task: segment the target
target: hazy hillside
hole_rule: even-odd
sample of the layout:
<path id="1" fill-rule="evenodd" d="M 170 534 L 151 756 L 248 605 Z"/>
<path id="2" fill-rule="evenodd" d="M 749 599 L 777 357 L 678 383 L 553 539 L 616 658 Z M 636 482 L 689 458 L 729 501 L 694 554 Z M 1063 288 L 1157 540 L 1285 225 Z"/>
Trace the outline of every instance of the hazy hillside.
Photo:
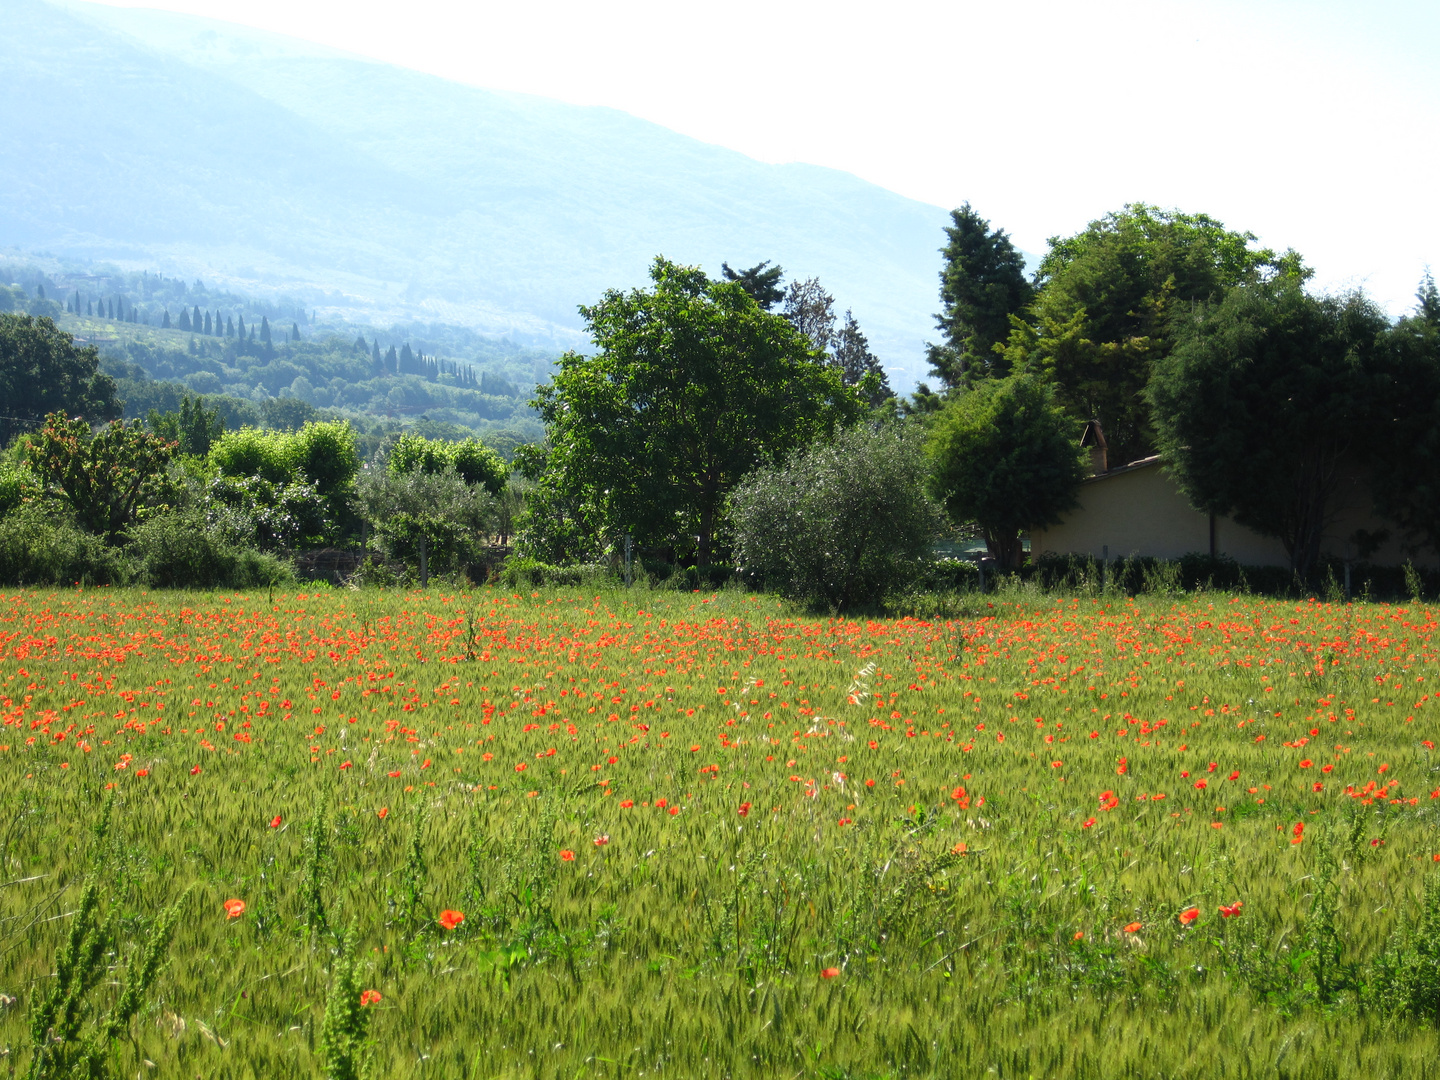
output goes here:
<path id="1" fill-rule="evenodd" d="M 921 343 L 931 332 L 944 210 L 902 198 L 843 173 L 802 165 L 769 166 L 617 112 L 483 90 L 226 24 L 157 12 L 6 0 L 6 32 L 0 39 L 0 93 L 10 106 L 0 144 L 0 243 L 123 260 L 251 288 L 264 283 L 366 321 L 440 319 L 538 344 L 576 344 L 576 304 L 593 301 L 605 287 L 641 284 L 649 259 L 658 252 L 717 271 L 722 258 L 741 266 L 769 257 L 797 276 L 819 275 L 842 307 L 851 306 L 902 388 L 922 372 Z"/>

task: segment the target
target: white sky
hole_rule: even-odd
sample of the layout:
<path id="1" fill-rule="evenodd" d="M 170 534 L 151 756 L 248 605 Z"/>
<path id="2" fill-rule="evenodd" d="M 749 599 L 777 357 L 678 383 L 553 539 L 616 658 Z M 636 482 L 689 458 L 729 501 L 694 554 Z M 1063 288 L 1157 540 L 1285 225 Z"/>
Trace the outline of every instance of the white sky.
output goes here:
<path id="1" fill-rule="evenodd" d="M 1277 248 L 1296 247 L 1318 271 L 1317 284 L 1330 289 L 1362 286 L 1396 314 L 1409 309 L 1425 264 L 1440 272 L 1440 215 L 1435 184 L 1440 151 L 1440 4 L 1432 0 L 1149 0 L 1141 2 L 852 2 L 848 0 L 742 0 L 705 4 L 666 0 L 469 0 L 100 0 L 115 6 L 160 8 L 218 18 L 299 37 L 468 83 L 616 108 L 768 162 L 803 161 L 844 169 L 908 196 L 950 208 L 967 200 L 1029 252 L 1042 253 L 1048 236 L 1075 232 L 1091 219 L 1133 200 L 1211 214 Z"/>

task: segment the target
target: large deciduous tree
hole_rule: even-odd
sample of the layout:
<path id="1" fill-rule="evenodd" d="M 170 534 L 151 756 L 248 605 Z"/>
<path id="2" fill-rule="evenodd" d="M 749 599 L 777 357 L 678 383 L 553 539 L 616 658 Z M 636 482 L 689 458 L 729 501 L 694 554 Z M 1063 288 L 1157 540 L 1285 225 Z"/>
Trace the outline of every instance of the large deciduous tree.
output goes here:
<path id="1" fill-rule="evenodd" d="M 1085 230 L 1067 239 L 1053 238 L 1037 275 L 1038 290 L 1026 320 L 1012 332 L 1005 352 L 1010 365 L 1042 369 L 1055 382 L 1061 403 L 1079 420 L 1100 420 L 1114 460 L 1123 463 L 1154 452 L 1155 435 L 1144 390 L 1154 364 L 1174 348 L 1176 323 L 1198 303 L 1218 303 L 1231 288 L 1278 279 L 1302 280 L 1309 275 L 1296 254 L 1255 247 L 1253 234 L 1229 230 L 1209 216 L 1133 204 L 1090 223 Z"/>
<path id="2" fill-rule="evenodd" d="M 1417 306 L 1413 316 L 1402 319 L 1384 336 L 1386 378 L 1382 408 L 1365 441 L 1371 468 L 1371 481 L 1377 509 L 1402 527 L 1411 542 L 1440 554 L 1440 294 L 1427 271 L 1417 295 Z"/>
<path id="3" fill-rule="evenodd" d="M 1393 391 L 1384 371 L 1386 317 L 1360 294 L 1341 298 L 1312 297 L 1295 281 L 1233 288 L 1221 303 L 1200 308 L 1183 330 L 1179 346 L 1157 363 L 1148 389 L 1161 449 L 1179 486 L 1199 510 L 1233 516 L 1237 522 L 1282 541 L 1295 573 L 1306 578 L 1319 558 L 1322 538 L 1336 511 L 1335 494 L 1343 466 L 1372 453 L 1376 439 L 1390 440 L 1386 415 Z"/>
<path id="4" fill-rule="evenodd" d="M 9 314 L 0 316 L 0 428 L 0 445 L 6 444 L 15 434 L 38 427 L 45 416 L 53 411 L 80 417 L 93 424 L 119 418 L 122 411 L 114 380 L 98 371 L 98 355 L 93 345 L 77 349 L 72 336 L 59 330 L 51 319 Z"/>
<path id="5" fill-rule="evenodd" d="M 583 555 L 575 549 L 629 532 L 641 545 L 693 545 L 700 564 L 711 561 L 725 499 L 744 474 L 767 456 L 784 454 L 860 414 L 864 406 L 833 369 L 785 319 L 763 311 L 740 283 L 711 281 L 702 271 L 657 258 L 650 271 L 654 288 L 607 292 L 597 304 L 581 308 L 597 352 L 590 357 L 566 353 L 552 382 L 539 388 L 535 402 L 548 429 L 548 448 L 526 530 L 538 555 Z M 569 551 L 551 550 L 533 540 L 543 535 L 563 535 Z"/>
<path id="6" fill-rule="evenodd" d="M 1006 373 L 1004 357 L 995 352 L 995 346 L 1007 342 L 1011 328 L 1010 318 L 1022 312 L 1032 299 L 1033 289 L 1026 276 L 1024 259 L 1003 230 L 990 228 L 990 224 L 967 204 L 951 212 L 951 225 L 946 227 L 947 243 L 941 250 L 945 262 L 940 272 L 942 311 L 936 315 L 937 326 L 944 335 L 943 343 L 927 345 L 927 356 L 934 374 L 946 389 L 954 389 L 973 381 Z"/>
<path id="7" fill-rule="evenodd" d="M 1023 532 L 1059 522 L 1061 514 L 1075 504 L 1076 491 L 1084 475 L 1078 438 L 1080 427 L 1057 405 L 1053 388 L 1036 375 L 1020 372 L 999 380 L 988 380 L 951 398 L 932 422 L 927 450 L 932 466 L 932 490 L 957 524 L 978 523 L 990 553 L 1002 568 L 1018 568 L 1022 558 Z"/>

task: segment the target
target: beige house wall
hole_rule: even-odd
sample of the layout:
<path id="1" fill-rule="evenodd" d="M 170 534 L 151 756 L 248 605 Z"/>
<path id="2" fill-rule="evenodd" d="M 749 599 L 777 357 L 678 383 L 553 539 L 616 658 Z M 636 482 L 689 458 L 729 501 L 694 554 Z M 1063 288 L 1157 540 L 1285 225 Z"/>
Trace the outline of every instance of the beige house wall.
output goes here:
<path id="1" fill-rule="evenodd" d="M 1109 559 L 1118 559 L 1136 555 L 1170 559 L 1211 550 L 1209 516 L 1195 511 L 1157 460 L 1092 477 L 1081 486 L 1077 505 L 1057 527 L 1031 532 L 1031 556 L 1079 554 L 1100 558 L 1108 550 Z M 1389 533 L 1388 539 L 1366 561 L 1378 565 L 1396 565 L 1413 558 L 1417 565 L 1437 565 L 1435 554 L 1406 543 L 1398 527 L 1374 517 L 1362 475 L 1350 474 L 1343 479 L 1335 503 L 1335 518 L 1322 545 L 1326 554 L 1355 560 L 1360 556 L 1353 539 L 1357 530 Z M 1279 541 L 1259 534 L 1225 516 L 1215 518 L 1215 552 L 1245 565 L 1289 565 L 1289 559 Z"/>

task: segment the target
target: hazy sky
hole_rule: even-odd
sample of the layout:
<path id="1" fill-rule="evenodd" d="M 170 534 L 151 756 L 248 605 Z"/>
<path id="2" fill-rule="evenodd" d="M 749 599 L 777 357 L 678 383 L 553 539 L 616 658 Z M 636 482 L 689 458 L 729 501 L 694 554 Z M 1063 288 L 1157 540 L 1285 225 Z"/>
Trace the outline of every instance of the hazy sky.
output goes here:
<path id="1" fill-rule="evenodd" d="M 1395 313 L 1408 309 L 1426 263 L 1440 271 L 1440 222 L 1436 186 L 1440 145 L 1440 5 L 1433 0 L 1146 0 L 1142 2 L 800 2 L 745 0 L 705 4 L 644 0 L 506 0 L 101 0 L 116 6 L 155 7 L 218 18 L 300 37 L 469 83 L 619 108 L 689 135 L 771 162 L 804 161 L 845 169 L 908 196 L 949 207 L 967 200 L 1031 252 L 1042 253 L 1047 236 L 1075 232 L 1092 218 L 1136 200 L 1211 214 L 1273 246 L 1302 251 L 1325 288 L 1363 286 Z"/>

